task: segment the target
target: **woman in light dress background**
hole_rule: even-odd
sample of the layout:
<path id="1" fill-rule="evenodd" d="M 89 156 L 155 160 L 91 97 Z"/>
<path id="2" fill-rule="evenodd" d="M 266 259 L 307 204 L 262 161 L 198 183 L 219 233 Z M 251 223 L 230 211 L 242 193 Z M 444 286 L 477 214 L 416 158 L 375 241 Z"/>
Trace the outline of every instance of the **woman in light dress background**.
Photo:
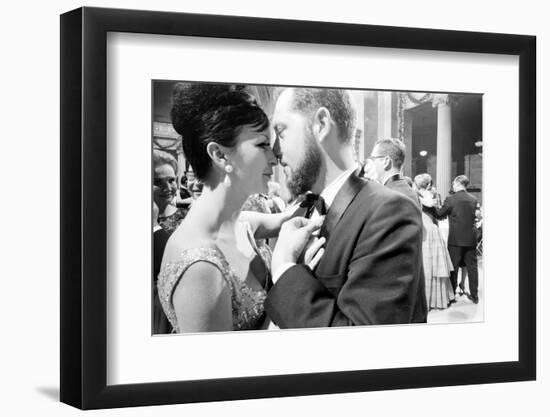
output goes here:
<path id="1" fill-rule="evenodd" d="M 455 297 L 450 279 L 450 272 L 453 268 L 450 256 L 448 252 L 446 243 L 438 226 L 438 220 L 433 212 L 434 208 L 434 202 L 437 197 L 432 186 L 432 179 L 429 174 L 426 173 L 415 176 L 414 180 L 422 205 L 423 235 L 423 247 L 422 245 L 424 273 L 426 282 L 426 298 L 429 309 L 445 309 L 455 301 Z"/>
<path id="2" fill-rule="evenodd" d="M 201 332 L 258 329 L 266 328 L 270 322 L 265 318 L 264 303 L 270 283 L 270 252 L 257 247 L 255 240 L 276 236 L 283 222 L 292 217 L 292 210 L 277 214 L 242 212 L 241 208 L 250 195 L 266 192 L 277 160 L 271 148 L 268 118 L 252 96 L 242 86 L 200 83 L 178 83 L 174 89 L 171 115 L 174 128 L 182 137 L 184 154 L 192 166 L 196 176 L 203 184 L 202 194 L 192 205 L 185 219 L 172 235 L 166 246 L 158 279 L 158 293 L 163 308 L 175 332 Z M 317 248 L 311 248 L 305 261 L 318 262 Z"/>

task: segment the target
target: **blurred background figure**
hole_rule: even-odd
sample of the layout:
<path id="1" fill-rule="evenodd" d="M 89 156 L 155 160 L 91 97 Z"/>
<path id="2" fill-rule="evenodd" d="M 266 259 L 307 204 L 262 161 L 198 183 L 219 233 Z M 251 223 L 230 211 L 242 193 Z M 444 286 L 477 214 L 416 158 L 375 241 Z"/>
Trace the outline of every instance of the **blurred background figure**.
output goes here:
<path id="1" fill-rule="evenodd" d="M 477 245 L 478 239 L 476 226 L 476 214 L 479 210 L 479 204 L 476 198 L 466 190 L 469 183 L 468 177 L 464 175 L 459 175 L 453 181 L 452 186 L 454 193 L 445 199 L 443 206 L 437 209 L 437 218 L 449 217 L 449 225 L 448 250 L 452 260 L 454 270 L 452 271 L 450 276 L 454 291 L 456 291 L 457 283 L 457 274 L 459 266 L 464 264 L 468 272 L 468 279 L 470 292 L 469 297 L 474 304 L 479 303 L 478 292 L 478 274 Z"/>
<path id="2" fill-rule="evenodd" d="M 199 181 L 195 180 L 191 186 L 191 192 L 192 200 L 195 201 L 202 195 L 203 185 L 203 183 Z"/>
<path id="3" fill-rule="evenodd" d="M 153 167 L 154 171 L 153 190 L 153 199 L 159 209 L 158 224 L 171 235 L 187 214 L 187 209 L 183 207 L 178 208 L 176 202 L 178 187 L 176 174 L 177 170 L 177 161 L 172 155 L 166 152 L 158 150 L 153 150 Z"/>
<path id="4" fill-rule="evenodd" d="M 153 202 L 152 218 L 153 224 L 153 298 L 153 334 L 164 334 L 171 333 L 172 328 L 163 310 L 158 296 L 157 283 L 157 278 L 159 274 L 165 247 L 170 234 L 158 224 L 158 218 L 159 210 L 157 204 Z"/>
<path id="5" fill-rule="evenodd" d="M 173 232 L 185 217 L 187 213 L 187 207 L 177 207 L 178 193 L 178 188 L 181 189 L 178 185 L 176 174 L 177 170 L 177 161 L 172 155 L 166 152 L 158 150 L 153 150 L 153 168 L 154 172 L 153 187 L 153 275 L 152 284 L 154 289 L 153 294 L 153 334 L 161 334 L 170 333 L 172 328 L 168 320 L 165 315 L 159 300 L 157 290 L 157 279 L 165 247 L 168 239 Z"/>
<path id="6" fill-rule="evenodd" d="M 177 207 L 181 207 L 188 208 L 192 201 L 193 200 L 187 178 L 187 177 L 184 173 L 180 179 L 179 192 L 177 196 Z"/>
<path id="7" fill-rule="evenodd" d="M 271 214 L 271 209 L 270 211 L 267 195 L 259 193 L 257 194 L 253 194 L 248 197 L 244 203 L 241 210 L 242 211 L 254 212 L 266 214 Z M 264 239 L 255 239 L 255 244 L 258 250 L 261 254 L 262 258 L 271 260 L 272 250 L 273 245 L 270 245 L 270 241 L 269 237 Z"/>
<path id="8" fill-rule="evenodd" d="M 412 187 L 412 181 L 407 177 L 403 176 L 402 170 L 405 159 L 406 152 L 404 143 L 401 140 L 394 138 L 379 139 L 375 144 L 368 159 L 362 169 L 363 176 L 376 181 L 387 187 L 407 196 L 412 200 L 420 207 L 420 202 L 416 193 Z"/>
<path id="9" fill-rule="evenodd" d="M 445 241 L 438 227 L 437 212 L 435 208 L 422 204 L 422 210 L 423 232 L 423 242 L 422 247 L 424 272 L 426 283 L 426 298 L 429 309 L 445 309 L 455 301 L 454 291 L 450 279 L 450 273 L 453 269 L 452 261 L 446 247 Z M 414 180 L 416 188 L 419 194 L 421 202 L 431 205 L 437 198 L 432 187 L 432 179 L 429 174 L 425 173 L 416 176 Z"/>
<path id="10" fill-rule="evenodd" d="M 280 194 L 281 192 L 281 187 L 278 183 L 274 181 L 270 181 L 268 184 L 268 202 L 271 213 L 280 213 L 284 211 L 286 207 L 286 205 Z"/>

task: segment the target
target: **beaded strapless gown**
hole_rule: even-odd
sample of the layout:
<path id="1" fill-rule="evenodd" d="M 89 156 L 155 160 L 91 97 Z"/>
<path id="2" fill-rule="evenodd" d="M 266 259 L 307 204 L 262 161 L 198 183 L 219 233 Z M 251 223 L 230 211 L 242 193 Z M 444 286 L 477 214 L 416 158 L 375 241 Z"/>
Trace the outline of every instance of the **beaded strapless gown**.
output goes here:
<path id="1" fill-rule="evenodd" d="M 231 293 L 232 314 L 233 330 L 251 330 L 260 329 L 265 320 L 264 303 L 266 296 L 266 289 L 254 290 L 235 274 L 225 257 L 216 244 L 211 245 L 184 250 L 176 260 L 164 265 L 158 277 L 158 294 L 164 311 L 173 328 L 173 332 L 178 333 L 180 332 L 172 300 L 173 292 L 186 270 L 196 262 L 209 262 L 218 268 Z M 264 262 L 267 268 L 270 264 L 271 253 L 268 248 L 260 248 L 254 245 L 254 249 Z"/>

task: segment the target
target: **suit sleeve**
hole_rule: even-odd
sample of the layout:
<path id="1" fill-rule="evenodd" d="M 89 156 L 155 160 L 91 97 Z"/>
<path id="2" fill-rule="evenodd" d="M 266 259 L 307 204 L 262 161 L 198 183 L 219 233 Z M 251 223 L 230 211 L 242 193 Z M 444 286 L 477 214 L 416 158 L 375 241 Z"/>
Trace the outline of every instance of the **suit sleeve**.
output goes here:
<path id="1" fill-rule="evenodd" d="M 442 219 L 446 217 L 450 214 L 452 206 L 449 197 L 447 197 L 444 202 L 443 206 L 440 208 L 436 208 L 435 212 L 436 212 L 438 219 Z"/>
<path id="2" fill-rule="evenodd" d="M 378 204 L 367 218 L 358 237 L 347 271 L 344 284 L 339 293 L 335 296 L 317 279 L 309 268 L 303 265 L 296 265 L 285 272 L 275 286 L 270 290 L 265 304 L 267 313 L 280 328 L 344 326 L 376 324 L 403 323 L 411 322 L 420 283 L 421 269 L 422 228 L 420 211 L 413 201 L 400 195 L 395 195 L 383 204 Z"/>

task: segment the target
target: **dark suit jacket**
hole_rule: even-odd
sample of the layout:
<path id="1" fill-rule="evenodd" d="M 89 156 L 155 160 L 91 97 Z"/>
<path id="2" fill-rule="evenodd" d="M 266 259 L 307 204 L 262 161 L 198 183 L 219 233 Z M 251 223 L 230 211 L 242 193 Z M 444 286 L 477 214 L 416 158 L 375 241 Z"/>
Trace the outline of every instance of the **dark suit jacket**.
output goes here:
<path id="1" fill-rule="evenodd" d="M 160 271 L 162 259 L 165 247 L 170 236 L 170 234 L 163 229 L 159 229 L 152 234 L 154 239 L 153 244 L 154 251 L 153 256 L 153 278 L 152 282 L 153 288 L 153 334 L 163 334 L 170 333 L 172 328 L 162 308 L 158 294 L 157 285 L 157 277 Z"/>
<path id="2" fill-rule="evenodd" d="M 422 224 L 420 210 L 412 200 L 373 181 L 365 181 L 352 174 L 340 190 L 328 211 L 322 231 L 328 231 L 328 238 L 323 256 L 314 273 L 306 265 L 296 265 L 288 269 L 269 292 L 265 304 L 268 316 L 281 328 L 296 328 L 399 323 L 425 322 L 427 312 L 424 288 L 421 284 L 421 272 Z"/>
<path id="3" fill-rule="evenodd" d="M 420 209 L 421 204 L 417 193 L 407 182 L 402 176 L 396 174 L 395 178 L 392 178 L 386 182 L 385 186 L 396 191 L 401 193 L 405 195 L 415 202 Z"/>
<path id="4" fill-rule="evenodd" d="M 476 246 L 477 241 L 475 227 L 475 213 L 478 203 L 475 197 L 463 190 L 451 195 L 447 197 L 442 207 L 436 210 L 439 218 L 449 217 L 449 230 L 448 245 L 455 246 L 462 246 L 469 247 Z"/>

